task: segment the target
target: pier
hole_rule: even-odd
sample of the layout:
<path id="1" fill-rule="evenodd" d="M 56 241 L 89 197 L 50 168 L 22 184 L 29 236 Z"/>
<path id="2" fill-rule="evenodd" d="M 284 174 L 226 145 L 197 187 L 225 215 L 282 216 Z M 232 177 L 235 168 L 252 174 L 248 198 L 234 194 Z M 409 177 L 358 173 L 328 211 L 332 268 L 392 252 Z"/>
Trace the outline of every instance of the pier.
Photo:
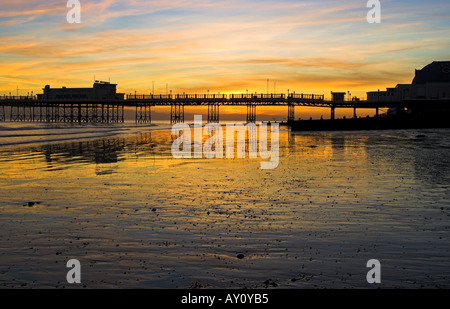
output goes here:
<path id="1" fill-rule="evenodd" d="M 310 94 L 185 94 L 163 95 L 128 95 L 122 99 L 109 100 L 105 99 L 49 99 L 33 96 L 0 96 L 0 121 L 23 122 L 88 123 L 119 123 L 124 122 L 124 111 L 126 107 L 135 109 L 135 122 L 141 124 L 152 123 L 152 107 L 171 106 L 170 119 L 171 123 L 184 122 L 185 108 L 193 106 L 205 106 L 208 111 L 208 122 L 220 122 L 220 108 L 228 106 L 242 106 L 247 107 L 247 122 L 257 122 L 257 108 L 261 106 L 286 106 L 288 123 L 296 120 L 295 115 L 296 108 L 303 106 L 330 108 L 330 119 L 335 119 L 335 110 L 340 108 L 353 109 L 355 119 L 358 109 L 374 109 L 377 115 L 380 108 L 396 108 L 400 110 L 407 108 L 414 102 L 400 101 L 390 102 L 348 101 L 325 100 L 324 95 Z"/>
<path id="2" fill-rule="evenodd" d="M 208 123 L 218 123 L 220 119 L 220 108 L 228 106 L 243 106 L 247 108 L 247 123 L 253 123 L 257 121 L 257 108 L 263 106 L 287 106 L 287 124 L 296 126 L 300 121 L 296 120 L 296 108 L 304 106 L 326 108 L 330 109 L 330 121 L 334 121 L 336 117 L 336 109 L 353 109 L 353 119 L 358 119 L 358 109 L 371 109 L 375 111 L 375 119 L 380 119 L 380 108 L 388 109 L 398 115 L 402 115 L 406 111 L 417 115 L 426 113 L 430 115 L 448 115 L 450 111 L 450 74 L 448 69 L 450 61 L 435 61 L 420 70 L 415 70 L 415 76 L 411 84 L 399 84 L 394 88 L 388 88 L 384 91 L 375 91 L 367 92 L 367 100 L 361 100 L 355 97 L 350 99 L 350 93 L 340 92 L 331 92 L 331 99 L 327 100 L 323 94 L 286 93 L 206 94 L 169 94 L 163 95 L 129 94 L 117 93 L 117 84 L 101 81 L 95 81 L 92 88 L 52 88 L 47 84 L 43 90 L 43 94 L 32 96 L 0 96 L 0 122 L 9 121 L 13 122 L 100 123 L 124 123 L 125 108 L 135 110 L 135 122 L 139 124 L 150 124 L 152 120 L 152 108 L 160 106 L 170 106 L 170 120 L 171 124 L 185 122 L 185 109 L 194 106 L 206 106 L 208 113 Z"/>
<path id="3" fill-rule="evenodd" d="M 5 97 L 0 97 L 0 121 L 21 122 L 69 123 L 117 123 L 124 122 L 124 102 L 116 101 L 68 101 L 64 100 L 60 101 L 46 100 L 41 100 L 29 97 Z"/>

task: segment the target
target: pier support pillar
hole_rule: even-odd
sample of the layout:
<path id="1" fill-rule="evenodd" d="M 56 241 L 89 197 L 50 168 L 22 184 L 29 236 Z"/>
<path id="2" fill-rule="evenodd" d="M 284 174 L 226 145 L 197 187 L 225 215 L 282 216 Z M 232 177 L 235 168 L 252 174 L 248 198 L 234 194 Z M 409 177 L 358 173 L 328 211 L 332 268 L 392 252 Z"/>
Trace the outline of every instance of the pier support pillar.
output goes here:
<path id="1" fill-rule="evenodd" d="M 144 104 L 140 105 L 136 105 L 136 123 L 151 123 L 151 105 L 149 104 Z M 123 111 L 123 105 L 122 108 L 122 123 L 123 121 L 123 116 L 124 118 Z M 119 113 L 119 106 L 117 106 L 118 111 Z"/>
<path id="2" fill-rule="evenodd" d="M 247 123 L 255 123 L 256 121 L 256 105 L 251 103 L 250 103 L 248 104 L 247 105 Z"/>
<path id="3" fill-rule="evenodd" d="M 111 114 L 110 105 L 108 104 L 106 104 L 105 115 L 106 116 L 105 121 L 106 123 L 110 123 L 111 121 L 111 116 L 110 118 Z"/>
<path id="4" fill-rule="evenodd" d="M 295 121 L 295 105 L 291 104 L 288 104 L 288 123 Z"/>
<path id="5" fill-rule="evenodd" d="M 102 103 L 101 108 L 101 122 L 104 123 L 106 122 L 105 115 L 105 105 L 106 104 Z"/>
<path id="6" fill-rule="evenodd" d="M 21 103 L 15 103 L 11 104 L 10 109 L 11 107 L 10 114 L 10 121 L 14 122 L 18 122 L 33 121 L 33 108 L 31 104 L 28 104 L 24 102 L 19 102 Z"/>
<path id="7" fill-rule="evenodd" d="M 69 122 L 72 123 L 75 121 L 74 104 L 70 104 L 70 111 Z M 42 112 L 40 112 L 40 117 L 42 120 Z"/>
<path id="8" fill-rule="evenodd" d="M 335 120 L 335 108 L 333 105 L 331 108 L 331 120 Z"/>
<path id="9" fill-rule="evenodd" d="M 357 118 L 356 108 L 352 109 L 354 110 L 353 117 L 354 119 L 358 119 Z"/>
<path id="10" fill-rule="evenodd" d="M 377 106 L 376 111 L 376 117 L 379 117 L 379 109 Z"/>
<path id="11" fill-rule="evenodd" d="M 115 105 L 111 105 L 111 117 L 110 121 L 111 123 L 115 123 L 117 118 L 117 110 Z"/>
<path id="12" fill-rule="evenodd" d="M 171 124 L 182 123 L 184 122 L 184 105 L 182 104 L 176 103 L 171 105 Z"/>
<path id="13" fill-rule="evenodd" d="M 82 107 L 80 102 L 78 105 L 78 112 L 77 116 L 78 120 L 78 123 L 81 123 L 82 121 Z"/>
<path id="14" fill-rule="evenodd" d="M 219 123 L 220 118 L 219 109 L 219 104 L 208 104 L 208 123 Z"/>
<path id="15" fill-rule="evenodd" d="M 6 117 L 5 116 L 5 107 L 6 106 L 2 105 L 0 107 L 0 122 L 5 122 Z"/>
<path id="16" fill-rule="evenodd" d="M 35 120 L 38 122 L 45 122 L 44 113 L 42 112 L 46 109 L 45 108 L 43 104 L 44 103 L 38 103 L 35 110 L 37 114 L 35 116 Z"/>

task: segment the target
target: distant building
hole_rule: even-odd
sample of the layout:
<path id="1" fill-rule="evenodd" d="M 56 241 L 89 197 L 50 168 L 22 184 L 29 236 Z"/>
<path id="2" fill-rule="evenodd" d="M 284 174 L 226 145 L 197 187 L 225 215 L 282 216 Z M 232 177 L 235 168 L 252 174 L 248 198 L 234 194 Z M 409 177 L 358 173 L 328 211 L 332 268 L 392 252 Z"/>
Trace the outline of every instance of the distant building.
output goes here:
<path id="1" fill-rule="evenodd" d="M 68 88 L 64 87 L 60 88 L 52 88 L 48 85 L 43 89 L 44 93 L 38 95 L 38 99 L 43 100 L 65 100 L 69 101 L 100 100 L 123 100 L 125 95 L 121 93 L 117 93 L 117 84 L 112 84 L 108 82 L 99 81 L 95 81 L 92 88 Z"/>
<path id="2" fill-rule="evenodd" d="M 411 84 L 400 84 L 393 88 L 389 88 L 385 91 L 377 91 L 367 92 L 367 100 L 371 102 L 385 102 L 409 100 L 450 100 L 450 61 L 445 61 L 441 62 L 435 61 L 421 69 L 415 71 L 415 76 Z"/>
<path id="3" fill-rule="evenodd" d="M 335 102 L 344 102 L 346 93 L 344 92 L 331 92 L 332 96 L 332 101 Z"/>

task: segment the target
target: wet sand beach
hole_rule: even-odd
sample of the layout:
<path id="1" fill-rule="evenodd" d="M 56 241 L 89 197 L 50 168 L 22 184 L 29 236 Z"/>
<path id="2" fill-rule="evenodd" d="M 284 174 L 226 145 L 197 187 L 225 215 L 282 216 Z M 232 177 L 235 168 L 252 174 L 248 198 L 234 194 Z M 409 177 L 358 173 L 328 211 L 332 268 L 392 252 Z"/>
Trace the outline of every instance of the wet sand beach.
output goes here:
<path id="1" fill-rule="evenodd" d="M 260 170 L 260 159 L 173 159 L 170 150 L 172 139 L 169 130 L 150 129 L 72 140 L 6 145 L 0 148 L 0 288 L 68 288 L 66 261 L 77 258 L 81 263 L 82 283 L 79 288 L 373 288 L 366 281 L 368 259 L 379 259 L 382 267 L 382 288 L 450 288 L 450 185 L 449 130 L 400 130 L 396 131 L 291 133 L 286 127 L 280 133 L 280 163 L 276 170 Z"/>

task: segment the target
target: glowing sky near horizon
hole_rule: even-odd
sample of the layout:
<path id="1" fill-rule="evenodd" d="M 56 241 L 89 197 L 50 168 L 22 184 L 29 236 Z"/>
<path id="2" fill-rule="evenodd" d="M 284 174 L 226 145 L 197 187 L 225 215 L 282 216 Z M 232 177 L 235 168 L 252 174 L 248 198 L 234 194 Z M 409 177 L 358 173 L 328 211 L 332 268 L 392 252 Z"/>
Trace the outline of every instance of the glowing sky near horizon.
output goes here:
<path id="1" fill-rule="evenodd" d="M 238 92 L 266 92 L 268 78 L 273 93 L 275 80 L 277 92 L 290 91 L 325 94 L 328 98 L 331 91 L 348 91 L 363 98 L 366 92 L 411 82 L 414 72 L 434 60 L 450 60 L 450 1 L 382 1 L 382 24 L 369 24 L 366 20 L 367 9 L 365 0 L 354 1 L 232 0 L 223 1 L 193 0 L 151 1 L 135 0 L 117 1 L 81 0 L 82 12 L 80 25 L 68 24 L 66 20 L 66 0 L 28 1 L 3 0 L 0 9 L 0 94 L 20 90 L 21 94 L 31 91 L 41 93 L 44 85 L 49 84 L 53 87 L 90 87 L 94 78 L 119 83 L 119 91 L 127 93 L 151 93 L 154 80 L 156 93 L 165 93 L 167 84 L 174 93 Z"/>

